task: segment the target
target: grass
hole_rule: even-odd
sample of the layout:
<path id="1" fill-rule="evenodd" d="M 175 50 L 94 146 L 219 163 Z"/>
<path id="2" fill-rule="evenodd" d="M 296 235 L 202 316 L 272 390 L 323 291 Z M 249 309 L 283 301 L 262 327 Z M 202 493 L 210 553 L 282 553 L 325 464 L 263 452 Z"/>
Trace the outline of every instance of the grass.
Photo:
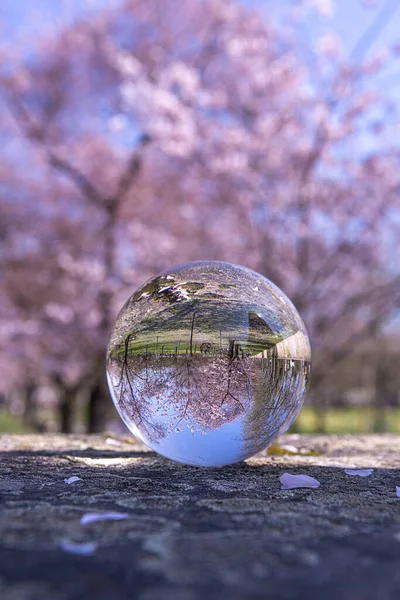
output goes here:
<path id="1" fill-rule="evenodd" d="M 374 431 L 374 412 L 373 408 L 367 407 L 353 407 L 349 408 L 331 408 L 327 410 L 324 416 L 325 428 L 325 433 L 338 434 L 351 433 L 356 434 L 369 433 Z M 317 415 L 313 408 L 305 406 L 302 410 L 294 425 L 289 432 L 292 431 L 298 433 L 308 433 L 312 434 L 318 432 L 318 420 Z M 384 431 L 395 433 L 400 433 L 400 407 L 390 407 L 385 409 Z"/>
<path id="2" fill-rule="evenodd" d="M 33 432 L 28 426 L 24 424 L 21 418 L 12 414 L 4 408 L 0 408 L 0 433 L 28 433 Z"/>
<path id="3" fill-rule="evenodd" d="M 332 434 L 360 434 L 374 432 L 374 410 L 368 407 L 351 408 L 332 408 L 328 409 L 325 415 L 325 433 Z M 289 431 L 295 433 L 313 434 L 318 433 L 318 422 L 317 415 L 312 407 L 304 406 L 298 418 L 295 423 Z M 3 407 L 0 411 L 0 433 L 28 433 L 32 431 L 29 427 L 25 425 L 20 417 L 11 414 Z M 385 431 L 400 434 L 400 407 L 390 407 L 385 410 Z"/>

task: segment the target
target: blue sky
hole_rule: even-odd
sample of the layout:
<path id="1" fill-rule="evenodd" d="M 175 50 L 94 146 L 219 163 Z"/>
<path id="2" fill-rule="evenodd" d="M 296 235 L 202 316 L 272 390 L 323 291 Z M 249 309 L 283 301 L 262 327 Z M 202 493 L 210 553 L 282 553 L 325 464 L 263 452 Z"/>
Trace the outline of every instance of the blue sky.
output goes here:
<path id="1" fill-rule="evenodd" d="M 0 0 L 0 44 L 15 41 L 30 48 L 34 43 L 36 38 L 41 34 L 65 23 L 72 20 L 84 12 L 82 5 L 90 6 L 94 9 L 109 6 L 118 0 L 87 0 L 84 2 L 78 0 Z"/>
<path id="2" fill-rule="evenodd" d="M 318 19 L 309 15 L 306 22 L 302 24 L 302 28 L 308 30 L 311 36 L 318 34 L 323 29 L 332 30 L 342 41 L 344 48 L 349 54 L 360 37 L 374 20 L 377 14 L 384 8 L 391 5 L 398 9 L 394 12 L 393 17 L 387 25 L 383 28 L 375 42 L 371 47 L 370 52 L 378 50 L 385 45 L 400 42 L 400 0 L 377 0 L 371 3 L 371 8 L 366 8 L 367 2 L 360 0 L 336 0 L 332 19 Z M 284 7 L 286 8 L 291 0 L 242 0 L 242 3 L 256 8 L 268 18 L 279 19 Z"/>
<path id="3" fill-rule="evenodd" d="M 333 0 L 335 6 L 332 18 L 328 19 L 318 18 L 315 12 L 308 11 L 303 19 L 298 22 L 299 33 L 307 42 L 306 46 L 316 46 L 318 39 L 323 33 L 332 32 L 341 40 L 341 44 L 346 55 L 350 55 L 355 46 L 379 15 L 386 12 L 390 17 L 373 37 L 375 39 L 368 49 L 367 58 L 398 43 L 400 49 L 400 0 Z M 29 53 L 38 38 L 45 33 L 61 27 L 89 10 L 97 10 L 117 4 L 122 0 L 0 0 L 0 47 L 12 42 Z M 398 60 L 391 61 L 391 67 L 382 74 L 379 81 L 380 90 L 386 98 L 398 106 L 400 105 L 400 55 Z M 257 10 L 267 20 L 282 23 L 282 15 L 287 13 L 287 8 L 293 0 L 238 0 L 243 4 Z M 309 4 L 330 2 L 331 0 L 308 0 Z M 364 139 L 362 144 L 367 150 L 371 140 Z M 394 139 L 399 139 L 398 131 L 393 130 Z"/>
<path id="4" fill-rule="evenodd" d="M 40 33 L 60 25 L 64 22 L 72 20 L 83 12 L 82 5 L 89 6 L 89 10 L 101 8 L 119 2 L 116 0 L 64 0 L 0 0 L 0 38 L 5 43 L 11 40 L 18 41 L 22 44 L 31 45 Z M 377 0 L 371 3 L 377 6 L 367 9 L 362 7 L 364 0 L 336 0 L 336 9 L 332 18 L 329 23 L 329 27 L 341 38 L 345 49 L 349 52 L 359 38 L 373 20 L 377 12 L 388 3 L 398 5 L 398 9 L 391 20 L 383 29 L 371 49 L 372 52 L 387 44 L 400 43 L 400 0 Z M 290 0 L 240 0 L 244 4 L 254 7 L 267 17 L 278 20 Z M 306 23 L 301 24 L 303 30 L 307 31 L 311 38 L 317 35 L 322 28 L 328 24 L 309 16 Z"/>
<path id="5" fill-rule="evenodd" d="M 398 44 L 400 49 L 400 0 L 308 0 L 309 4 L 318 3 L 333 2 L 335 9 L 330 19 L 318 18 L 315 12 L 308 10 L 302 19 L 298 21 L 298 32 L 306 43 L 302 47 L 315 47 L 322 34 L 331 32 L 340 39 L 345 55 L 350 56 L 357 43 L 382 14 L 390 16 L 373 35 L 373 43 L 368 45 L 367 58 Z M 121 0 L 0 0 L 0 46 L 13 43 L 28 53 L 43 34 L 53 31 L 89 11 L 96 10 L 118 4 Z M 383 96 L 396 107 L 400 107 L 400 52 L 398 59 L 390 61 L 391 66 L 382 73 L 377 83 Z M 294 0 L 236 0 L 258 11 L 263 18 L 282 25 L 283 15 L 288 13 L 287 9 Z M 367 131 L 358 141 L 358 148 L 368 152 L 375 149 L 376 141 Z M 391 139 L 385 139 L 384 144 L 397 144 L 400 136 L 400 127 L 396 122 L 392 129 Z"/>

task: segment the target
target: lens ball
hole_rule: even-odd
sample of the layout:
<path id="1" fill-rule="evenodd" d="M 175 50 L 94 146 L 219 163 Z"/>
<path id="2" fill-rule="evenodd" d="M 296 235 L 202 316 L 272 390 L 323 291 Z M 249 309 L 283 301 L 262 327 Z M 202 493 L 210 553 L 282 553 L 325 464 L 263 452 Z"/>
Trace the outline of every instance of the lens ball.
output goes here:
<path id="1" fill-rule="evenodd" d="M 274 438 L 288 429 L 300 411 L 309 379 L 311 351 L 305 326 L 293 304 L 278 287 L 260 274 L 241 266 L 220 262 L 195 262 L 168 269 L 146 283 L 130 297 L 118 315 L 110 338 L 107 355 L 107 375 L 109 387 L 115 406 L 126 425 L 136 437 L 161 455 L 182 463 L 198 466 L 220 466 L 241 461 L 266 448 Z"/>

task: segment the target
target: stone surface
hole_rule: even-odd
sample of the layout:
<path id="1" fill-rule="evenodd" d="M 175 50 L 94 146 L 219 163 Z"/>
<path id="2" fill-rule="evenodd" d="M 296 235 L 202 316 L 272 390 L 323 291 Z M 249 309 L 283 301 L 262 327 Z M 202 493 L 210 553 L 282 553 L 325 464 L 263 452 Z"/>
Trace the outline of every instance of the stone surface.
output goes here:
<path id="1" fill-rule="evenodd" d="M 289 451 L 276 449 L 277 455 L 260 454 L 244 463 L 219 469 L 186 467 L 159 457 L 141 445 L 126 438 L 99 436 L 4 436 L 0 437 L 0 600 L 109 600 L 136 598 L 140 600 L 259 599 L 387 600 L 400 597 L 400 500 L 396 496 L 396 485 L 400 485 L 400 436 L 286 436 L 280 439 L 281 446 L 289 445 Z M 318 479 L 322 485 L 317 489 L 280 490 L 279 478 L 284 472 L 307 474 Z M 114 511 L 128 513 L 127 520 L 98 522 L 81 527 L 79 518 L 88 511 Z M 60 550 L 60 542 L 65 539 L 75 542 L 96 542 L 97 549 L 90 557 L 69 554 Z M 344 468 L 374 468 L 371 477 L 348 476 L 344 473 Z M 63 479 L 76 475 L 83 480 L 67 485 Z"/>

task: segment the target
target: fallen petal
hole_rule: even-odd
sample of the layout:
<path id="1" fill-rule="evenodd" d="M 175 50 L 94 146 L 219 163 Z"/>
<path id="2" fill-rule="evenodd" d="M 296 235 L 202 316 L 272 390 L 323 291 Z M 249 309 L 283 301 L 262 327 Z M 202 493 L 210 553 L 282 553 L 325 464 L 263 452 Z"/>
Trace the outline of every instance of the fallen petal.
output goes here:
<path id="1" fill-rule="evenodd" d="M 60 549 L 65 552 L 84 556 L 88 556 L 93 554 L 98 548 L 98 544 L 95 542 L 78 543 L 67 540 L 62 540 L 60 543 Z"/>
<path id="2" fill-rule="evenodd" d="M 115 439 L 111 438 L 107 438 L 105 441 L 105 442 L 107 445 L 120 446 L 122 445 L 121 442 Z"/>
<path id="3" fill-rule="evenodd" d="M 288 451 L 286 452 L 294 453 L 298 453 L 298 448 L 293 445 L 288 444 L 284 444 L 280 446 L 282 449 Z"/>
<path id="4" fill-rule="evenodd" d="M 71 484 L 77 481 L 82 481 L 81 477 L 73 476 L 72 477 L 64 479 L 64 482 L 67 484 Z"/>
<path id="5" fill-rule="evenodd" d="M 396 493 L 397 497 L 399 497 L 400 499 L 400 486 L 396 486 Z"/>
<path id="6" fill-rule="evenodd" d="M 307 475 L 293 475 L 288 473 L 284 473 L 280 478 L 280 482 L 282 483 L 281 489 L 285 490 L 297 488 L 317 488 L 320 486 L 320 482 L 314 478 Z"/>
<path id="7" fill-rule="evenodd" d="M 373 469 L 345 469 L 345 473 L 352 476 L 356 476 L 365 477 L 369 476 L 373 473 Z"/>
<path id="8" fill-rule="evenodd" d="M 81 517 L 80 522 L 81 525 L 84 525 L 100 521 L 113 520 L 122 520 L 128 518 L 129 515 L 127 513 L 111 512 L 106 512 L 104 513 L 86 513 Z"/>

